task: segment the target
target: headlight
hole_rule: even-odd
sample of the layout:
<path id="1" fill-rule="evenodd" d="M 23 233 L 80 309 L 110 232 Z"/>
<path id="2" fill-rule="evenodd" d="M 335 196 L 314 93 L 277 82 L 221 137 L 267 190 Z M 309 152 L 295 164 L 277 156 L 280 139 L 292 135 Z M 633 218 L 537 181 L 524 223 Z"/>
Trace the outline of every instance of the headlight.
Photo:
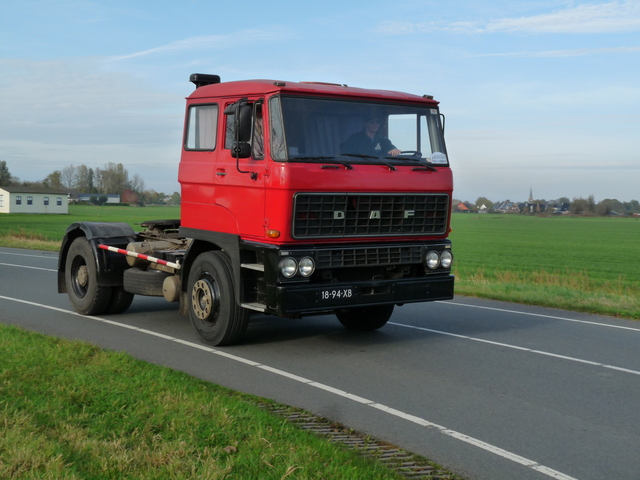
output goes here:
<path id="1" fill-rule="evenodd" d="M 281 272 L 284 277 L 289 278 L 293 277 L 297 273 L 298 265 L 295 259 L 290 257 L 287 257 L 280 261 L 279 266 Z"/>
<path id="2" fill-rule="evenodd" d="M 303 257 L 299 262 L 299 274 L 305 277 L 308 277 L 313 274 L 315 268 L 315 264 L 312 258 L 308 257 Z"/>
<path id="3" fill-rule="evenodd" d="M 450 268 L 452 263 L 453 257 L 452 253 L 448 250 L 446 250 L 442 252 L 440 262 L 442 267 L 446 268 Z"/>
<path id="4" fill-rule="evenodd" d="M 437 251 L 429 251 L 426 256 L 425 258 L 425 262 L 428 268 L 432 269 L 436 269 L 438 266 L 440 262 L 440 257 Z"/>

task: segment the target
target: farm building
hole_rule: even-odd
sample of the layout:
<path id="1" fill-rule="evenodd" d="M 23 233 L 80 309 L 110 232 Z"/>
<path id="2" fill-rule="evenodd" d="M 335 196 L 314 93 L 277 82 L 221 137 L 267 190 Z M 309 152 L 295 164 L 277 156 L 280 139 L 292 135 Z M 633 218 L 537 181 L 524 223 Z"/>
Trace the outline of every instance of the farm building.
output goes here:
<path id="1" fill-rule="evenodd" d="M 50 214 L 68 214 L 68 195 L 67 191 L 58 189 L 50 189 L 34 187 L 16 186 L 4 186 L 0 188 L 0 213 L 27 213 Z"/>

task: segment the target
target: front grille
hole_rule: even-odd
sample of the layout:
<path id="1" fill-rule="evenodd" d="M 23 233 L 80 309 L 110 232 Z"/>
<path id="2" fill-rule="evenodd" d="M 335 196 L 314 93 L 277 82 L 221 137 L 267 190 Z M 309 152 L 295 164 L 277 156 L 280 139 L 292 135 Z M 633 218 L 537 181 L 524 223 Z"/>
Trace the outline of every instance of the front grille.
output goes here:
<path id="1" fill-rule="evenodd" d="M 446 194 L 308 194 L 296 194 L 294 209 L 293 238 L 322 238 L 417 235 L 440 235 L 446 233 L 450 197 Z"/>
<path id="2" fill-rule="evenodd" d="M 363 266 L 378 266 L 412 264 L 421 263 L 422 258 L 421 254 L 422 250 L 422 245 L 411 245 L 407 246 L 368 247 L 321 249 L 316 252 L 316 264 L 318 269 Z"/>

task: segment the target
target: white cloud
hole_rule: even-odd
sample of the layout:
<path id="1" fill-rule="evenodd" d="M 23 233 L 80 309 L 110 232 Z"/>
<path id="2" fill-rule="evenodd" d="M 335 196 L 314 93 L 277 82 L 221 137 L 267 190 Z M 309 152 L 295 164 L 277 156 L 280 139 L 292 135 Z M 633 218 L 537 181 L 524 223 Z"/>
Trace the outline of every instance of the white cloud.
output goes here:
<path id="1" fill-rule="evenodd" d="M 473 22 L 465 21 L 448 23 L 424 22 L 420 23 L 391 21 L 383 22 L 375 29 L 379 33 L 390 35 L 401 35 L 432 32 L 437 30 L 455 33 L 603 33 L 636 31 L 640 29 L 640 2 L 635 0 L 621 2 L 617 1 L 603 4 L 585 4 L 551 13 L 514 18 L 505 18 L 494 20 Z"/>
<path id="2" fill-rule="evenodd" d="M 402 35 L 416 33 L 425 33 L 431 30 L 438 30 L 440 28 L 431 23 L 416 23 L 392 21 L 381 22 L 375 29 L 375 32 L 390 35 Z"/>
<path id="3" fill-rule="evenodd" d="M 281 41 L 290 37 L 290 33 L 277 29 L 267 30 L 250 29 L 223 35 L 210 35 L 193 37 L 172 42 L 168 44 L 138 52 L 124 55 L 112 57 L 108 60 L 115 61 L 155 54 L 173 53 L 179 51 L 188 51 L 206 49 L 219 49 L 242 46 L 249 44 L 273 41 Z"/>
<path id="4" fill-rule="evenodd" d="M 640 2 L 635 1 L 613 2 L 602 4 L 586 4 L 552 13 L 518 18 L 505 18 L 489 22 L 482 30 L 488 32 L 503 32 L 510 33 L 521 32 L 544 33 L 608 33 L 640 30 Z"/>
<path id="5" fill-rule="evenodd" d="M 549 58 L 556 57 L 570 57 L 585 56 L 612 53 L 629 53 L 640 52 L 640 46 L 638 47 L 622 47 L 600 48 L 591 48 L 571 49 L 535 52 L 514 52 L 502 53 L 482 54 L 476 55 L 480 57 L 496 56 L 509 57 L 545 57 Z"/>

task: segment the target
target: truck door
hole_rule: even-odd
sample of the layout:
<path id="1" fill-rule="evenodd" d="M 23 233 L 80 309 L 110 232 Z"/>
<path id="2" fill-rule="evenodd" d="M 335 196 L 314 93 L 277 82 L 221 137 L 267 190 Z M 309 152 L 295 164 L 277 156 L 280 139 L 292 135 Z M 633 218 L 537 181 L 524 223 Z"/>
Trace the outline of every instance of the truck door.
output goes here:
<path id="1" fill-rule="evenodd" d="M 229 101 L 225 106 L 224 125 L 225 132 L 224 145 L 219 152 L 215 168 L 215 204 L 231 212 L 237 220 L 239 234 L 244 237 L 252 237 L 264 239 L 265 197 L 264 185 L 265 181 L 266 161 L 264 155 L 263 114 L 263 98 L 244 98 Z M 243 112 L 238 107 L 238 101 Z"/>

